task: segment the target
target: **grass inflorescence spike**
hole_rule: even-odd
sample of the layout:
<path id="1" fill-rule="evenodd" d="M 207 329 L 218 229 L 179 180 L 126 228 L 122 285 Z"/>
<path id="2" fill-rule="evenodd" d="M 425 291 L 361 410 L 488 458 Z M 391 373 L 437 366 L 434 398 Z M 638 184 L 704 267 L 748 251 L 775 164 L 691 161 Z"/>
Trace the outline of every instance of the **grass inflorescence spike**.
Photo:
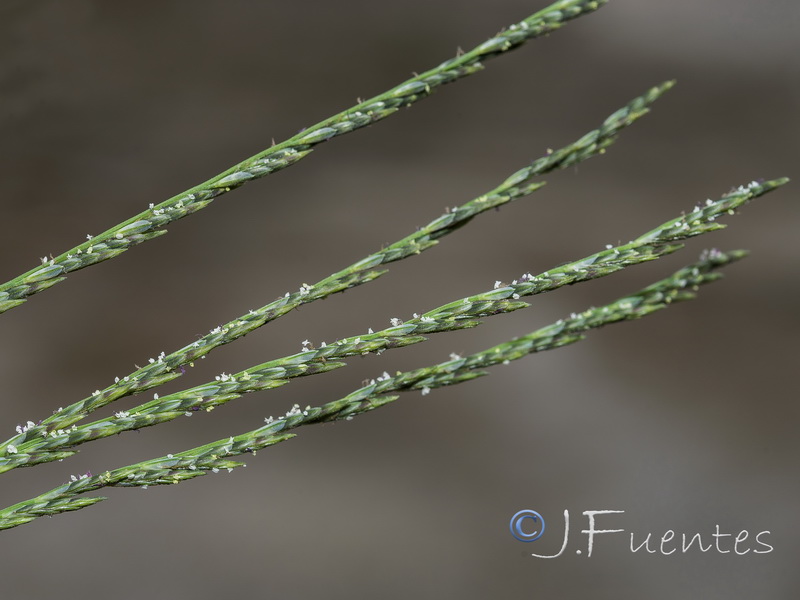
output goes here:
<path id="1" fill-rule="evenodd" d="M 480 318 L 513 311 L 529 305 L 520 298 L 556 290 L 561 287 L 606 276 L 630 266 L 653 260 L 682 248 L 680 241 L 725 227 L 716 218 L 730 214 L 748 202 L 786 183 L 786 178 L 740 186 L 715 201 L 708 200 L 695 206 L 688 214 L 671 220 L 625 244 L 608 247 L 601 251 L 535 275 L 526 274 L 509 284 L 456 300 L 402 322 L 394 319 L 391 327 L 378 331 L 346 338 L 315 348 L 304 345 L 301 352 L 261 364 L 232 375 L 220 375 L 214 381 L 156 399 L 110 417 L 81 426 L 74 425 L 53 431 L 33 424 L 0 447 L 0 472 L 44 462 L 85 442 L 170 421 L 193 411 L 210 410 L 248 393 L 279 387 L 296 377 L 327 372 L 345 365 L 341 359 L 424 342 L 426 335 L 477 326 Z"/>
<path id="2" fill-rule="evenodd" d="M 746 255 L 744 251 L 725 253 L 714 250 L 704 254 L 701 260 L 638 292 L 601 307 L 592 308 L 526 335 L 468 356 L 453 356 L 447 362 L 390 376 L 386 373 L 342 398 L 317 407 L 307 406 L 304 410 L 295 404 L 283 417 L 265 419 L 266 424 L 254 430 L 181 452 L 138 463 L 96 475 L 72 476 L 69 482 L 37 497 L 21 502 L 0 511 L 0 529 L 15 527 L 42 516 L 49 516 L 86 507 L 105 499 L 101 497 L 84 498 L 80 495 L 108 487 L 141 487 L 174 484 L 200 476 L 242 466 L 242 462 L 229 460 L 233 456 L 251 453 L 292 438 L 290 431 L 305 425 L 347 419 L 378 408 L 398 399 L 397 391 L 420 390 L 426 395 L 431 389 L 465 382 L 485 374 L 482 369 L 516 360 L 532 353 L 556 348 L 582 340 L 587 331 L 620 321 L 640 318 L 667 307 L 673 303 L 692 299 L 699 287 L 720 277 L 716 270 Z"/>
<path id="3" fill-rule="evenodd" d="M 438 240 L 469 222 L 477 215 L 533 193 L 545 184 L 533 179 L 559 168 L 570 166 L 604 152 L 616 139 L 620 131 L 648 112 L 648 107 L 673 86 L 673 81 L 652 88 L 606 118 L 601 126 L 568 145 L 536 160 L 508 177 L 500 185 L 476 198 L 448 211 L 408 236 L 311 285 L 304 284 L 274 301 L 211 330 L 208 334 L 176 351 L 149 359 L 147 365 L 117 380 L 114 384 L 94 393 L 82 400 L 57 411 L 52 415 L 2 444 L 20 448 L 29 440 L 44 435 L 52 437 L 61 436 L 75 424 L 94 411 L 122 398 L 146 391 L 181 376 L 184 368 L 221 345 L 227 344 L 303 305 L 373 280 L 386 272 L 378 267 L 419 254 L 437 244 Z M 14 467 L 34 464 L 34 457 L 21 452 L 13 457 L 0 458 L 0 472 Z M 71 440 L 88 439 L 85 435 L 72 433 Z M 45 455 L 39 455 L 35 462 L 42 462 Z"/>
<path id="4" fill-rule="evenodd" d="M 20 305 L 30 296 L 63 281 L 69 273 L 115 257 L 132 247 L 166 233 L 165 226 L 206 207 L 216 198 L 251 181 L 291 166 L 312 152 L 317 145 L 330 139 L 375 123 L 431 94 L 437 88 L 481 70 L 483 61 L 518 47 L 527 41 L 556 30 L 567 22 L 602 6 L 608 0 L 561 0 L 501 32 L 472 50 L 445 62 L 386 91 L 305 129 L 296 135 L 245 160 L 203 183 L 156 205 L 151 204 L 148 209 L 88 240 L 5 283 L 0 285 L 0 313 Z"/>

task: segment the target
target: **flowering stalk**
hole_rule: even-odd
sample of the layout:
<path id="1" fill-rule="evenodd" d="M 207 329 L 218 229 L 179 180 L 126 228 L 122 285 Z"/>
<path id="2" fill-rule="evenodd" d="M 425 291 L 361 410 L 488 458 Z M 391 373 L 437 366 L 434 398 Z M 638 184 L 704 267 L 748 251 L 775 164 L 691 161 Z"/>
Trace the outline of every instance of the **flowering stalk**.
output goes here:
<path id="1" fill-rule="evenodd" d="M 601 251 L 534 276 L 527 273 L 507 286 L 497 282 L 494 289 L 454 301 L 402 322 L 393 318 L 391 328 L 347 338 L 315 348 L 305 341 L 301 352 L 258 365 L 236 374 L 218 376 L 215 381 L 165 396 L 89 424 L 49 432 L 42 426 L 20 427 L 18 436 L 0 450 L 0 472 L 62 458 L 77 445 L 96 439 L 169 421 L 197 410 L 211 410 L 246 393 L 279 387 L 295 377 L 330 371 L 345 365 L 340 359 L 414 344 L 425 340 L 425 335 L 477 326 L 479 318 L 512 311 L 529 305 L 519 298 L 555 290 L 563 286 L 605 276 L 629 266 L 652 260 L 680 249 L 679 241 L 725 227 L 715 219 L 731 213 L 749 201 L 786 183 L 786 178 L 741 186 L 716 201 L 709 200 L 696 206 L 689 214 L 669 221 L 626 244 L 608 247 Z"/>
<path id="2" fill-rule="evenodd" d="M 26 441 L 38 436 L 60 435 L 95 410 L 119 399 L 139 393 L 181 376 L 186 366 L 220 346 L 231 342 L 300 306 L 372 280 L 386 272 L 375 267 L 416 255 L 436 245 L 439 239 L 459 228 L 481 213 L 530 194 L 545 184 L 531 181 L 534 177 L 573 165 L 605 151 L 615 140 L 620 131 L 648 112 L 651 104 L 675 84 L 671 80 L 652 88 L 606 118 L 600 127 L 587 133 L 578 140 L 537 160 L 508 177 L 503 183 L 482 195 L 447 212 L 410 235 L 325 278 L 313 285 L 303 284 L 299 289 L 213 330 L 198 340 L 168 355 L 163 353 L 132 373 L 116 380 L 114 384 L 56 412 L 38 424 L 31 422 L 18 428 L 18 433 L 0 446 L 21 447 Z M 29 447 L 31 454 L 25 458 L 21 455 L 6 464 L 0 457 L 0 473 L 10 465 L 27 466 L 52 460 L 51 455 Z"/>
<path id="3" fill-rule="evenodd" d="M 254 179 L 260 178 L 294 164 L 312 152 L 316 145 L 335 137 L 374 123 L 429 95 L 440 85 L 454 81 L 483 69 L 482 61 L 516 48 L 525 42 L 560 28 L 569 20 L 593 11 L 605 4 L 608 0 L 561 0 L 512 26 L 477 47 L 406 81 L 388 91 L 356 105 L 306 129 L 291 138 L 241 162 L 209 180 L 157 205 L 151 204 L 148 209 L 96 236 L 87 235 L 87 241 L 52 259 L 43 258 L 41 265 L 24 273 L 0 286 L 0 313 L 20 305 L 30 296 L 64 280 L 66 274 L 117 256 L 131 247 L 164 234 L 166 225 L 206 207 L 217 197 Z"/>
<path id="4" fill-rule="evenodd" d="M 726 253 L 713 249 L 703 253 L 697 263 L 687 266 L 665 279 L 651 285 L 637 293 L 601 307 L 591 308 L 528 334 L 466 357 L 452 355 L 451 360 L 434 366 L 404 373 L 376 383 L 373 393 L 378 394 L 409 389 L 420 389 L 424 395 L 434 388 L 455 384 L 488 374 L 480 369 L 512 361 L 532 353 L 553 349 L 582 340 L 586 331 L 624 320 L 637 319 L 667 307 L 672 303 L 693 299 L 699 286 L 720 279 L 723 275 L 714 270 L 743 258 L 749 253 L 743 250 L 737 250 Z"/>
<path id="5" fill-rule="evenodd" d="M 0 510 L 0 529 L 15 527 L 43 516 L 81 509 L 106 499 L 102 497 L 82 497 L 80 495 L 106 487 L 147 487 L 151 485 L 173 484 L 223 469 L 231 470 L 244 464 L 229 458 L 258 450 L 295 437 L 287 431 L 305 425 L 351 418 L 389 403 L 400 397 L 392 392 L 420 389 L 425 395 L 433 388 L 460 383 L 487 374 L 479 369 L 519 359 L 531 353 L 552 349 L 580 341 L 588 330 L 624 320 L 637 319 L 667 307 L 672 303 L 692 299 L 698 287 L 722 277 L 715 270 L 745 256 L 746 251 L 734 251 L 727 254 L 714 250 L 704 254 L 699 261 L 636 293 L 601 307 L 589 309 L 521 337 L 465 357 L 453 355 L 450 360 L 443 363 L 390 376 L 386 373 L 343 398 L 317 407 L 307 407 L 302 411 L 297 405 L 279 419 L 267 418 L 264 426 L 246 433 L 224 439 L 182 452 L 165 456 L 95 475 L 72 476 L 70 481 L 44 494 Z"/>

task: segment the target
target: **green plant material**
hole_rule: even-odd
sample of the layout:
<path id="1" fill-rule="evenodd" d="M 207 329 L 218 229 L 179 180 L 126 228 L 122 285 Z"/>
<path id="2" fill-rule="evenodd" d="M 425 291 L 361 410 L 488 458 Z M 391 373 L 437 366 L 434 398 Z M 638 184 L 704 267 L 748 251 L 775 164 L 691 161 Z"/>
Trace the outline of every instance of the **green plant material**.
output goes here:
<path id="1" fill-rule="evenodd" d="M 410 235 L 325 278 L 313 285 L 303 284 L 300 289 L 215 329 L 201 338 L 168 355 L 164 354 L 150 360 L 149 364 L 122 378 L 118 378 L 114 384 L 58 411 L 37 425 L 30 421 L 20 433 L 0 445 L 18 448 L 20 453 L 5 460 L 0 449 L 0 472 L 19 466 L 29 466 L 53 460 L 39 436 L 60 436 L 70 429 L 73 433 L 70 440 L 86 440 L 85 434 L 75 434 L 71 427 L 92 412 L 121 398 L 140 393 L 181 376 L 184 367 L 218 347 L 233 341 L 300 306 L 375 279 L 386 271 L 374 267 L 413 256 L 436 245 L 439 239 L 461 227 L 481 213 L 532 193 L 545 184 L 531 181 L 534 177 L 570 166 L 604 152 L 615 140 L 620 131 L 648 112 L 651 104 L 675 84 L 671 80 L 649 90 L 609 116 L 600 127 L 587 133 L 578 140 L 537 160 L 508 177 L 503 183 L 486 193 L 449 211 Z M 34 438 L 39 444 L 25 444 Z"/>
<path id="2" fill-rule="evenodd" d="M 518 47 L 527 41 L 558 29 L 570 20 L 597 9 L 608 0 L 561 0 L 504 30 L 475 48 L 406 81 L 383 93 L 303 130 L 294 136 L 241 162 L 207 181 L 146 210 L 96 236 L 87 235 L 87 241 L 52 259 L 42 258 L 42 265 L 26 272 L 0 286 L 0 313 L 20 305 L 30 296 L 64 280 L 66 274 L 117 256 L 129 248 L 164 234 L 166 225 L 206 207 L 217 197 L 250 181 L 273 173 L 297 162 L 312 152 L 316 145 L 335 137 L 374 123 L 429 95 L 440 85 L 454 81 L 481 70 L 483 61 Z"/>
<path id="3" fill-rule="evenodd" d="M 455 384 L 488 374 L 480 369 L 516 360 L 529 354 L 552 349 L 580 341 L 585 338 L 586 331 L 621 321 L 637 319 L 665 308 L 673 303 L 693 299 L 700 285 L 712 282 L 724 276 L 714 270 L 746 257 L 749 253 L 743 249 L 725 253 L 712 249 L 703 253 L 698 262 L 681 269 L 669 277 L 653 284 L 637 293 L 598 308 L 591 308 L 526 335 L 466 357 L 454 356 L 450 361 L 431 367 L 405 373 L 376 384 L 373 394 L 378 394 L 409 389 L 420 389 L 427 393 L 430 389 Z"/>
<path id="4" fill-rule="evenodd" d="M 295 377 L 323 373 L 344 366 L 346 358 L 423 342 L 429 334 L 475 327 L 481 318 L 529 306 L 522 298 L 614 273 L 629 266 L 653 260 L 682 248 L 680 241 L 725 227 L 716 220 L 789 181 L 785 178 L 741 186 L 715 201 L 710 200 L 627 243 L 614 246 L 534 276 L 529 273 L 507 285 L 497 281 L 494 288 L 444 305 L 407 320 L 391 319 L 391 327 L 315 347 L 306 340 L 301 352 L 259 364 L 233 375 L 221 374 L 214 381 L 166 395 L 90 423 L 78 424 L 94 411 L 118 399 L 145 391 L 180 376 L 185 366 L 300 306 L 372 280 L 387 272 L 377 267 L 423 252 L 482 212 L 530 194 L 544 184 L 533 178 L 604 152 L 622 129 L 647 112 L 650 104 L 674 84 L 666 81 L 608 117 L 601 126 L 571 144 L 514 173 L 495 189 L 447 212 L 418 231 L 312 285 L 302 284 L 299 289 L 211 331 L 208 335 L 172 353 L 162 353 L 144 367 L 41 421 L 18 426 L 16 435 L 0 445 L 0 472 L 71 457 L 81 443 L 162 423 L 199 410 L 209 411 L 246 393 L 279 387 Z M 191 449 L 94 475 L 72 476 L 64 485 L 0 511 L 0 530 L 17 526 L 42 516 L 78 510 L 105 499 L 83 495 L 108 487 L 143 487 L 171 484 L 243 464 L 231 459 L 295 437 L 290 431 L 304 425 L 347 419 L 397 400 L 401 391 L 420 390 L 424 396 L 435 388 L 464 382 L 486 374 L 485 368 L 582 340 L 588 330 L 621 321 L 640 318 L 676 302 L 693 298 L 698 287 L 722 276 L 715 270 L 747 255 L 745 251 L 706 251 L 700 261 L 639 292 L 602 307 L 589 309 L 528 334 L 465 357 L 452 354 L 450 361 L 389 376 L 387 372 L 343 398 L 315 407 L 293 406 L 284 416 L 267 418 L 263 427 Z M 430 94 L 437 87 L 482 69 L 481 61 L 514 48 L 604 4 L 605 0 L 561 0 L 475 48 L 382 94 L 327 119 L 237 165 L 219 175 L 132 218 L 32 270 L 0 287 L 0 313 L 21 304 L 28 296 L 62 281 L 67 273 L 116 256 L 132 246 L 165 233 L 163 226 L 207 206 L 219 195 L 299 161 L 321 142 L 378 121 Z"/>
<path id="5" fill-rule="evenodd" d="M 392 326 L 383 330 L 350 337 L 314 348 L 306 341 L 301 352 L 261 364 L 232 375 L 220 374 L 215 381 L 174 393 L 91 423 L 53 431 L 41 426 L 30 426 L 0 449 L 0 472 L 50 461 L 60 452 L 69 452 L 77 445 L 123 432 L 163 423 L 198 410 L 209 411 L 246 393 L 279 387 L 296 377 L 326 372 L 346 365 L 340 359 L 423 342 L 425 335 L 477 326 L 479 318 L 512 311 L 529 306 L 519 298 L 554 290 L 567 285 L 606 276 L 626 267 L 653 260 L 682 248 L 675 242 L 726 227 L 715 221 L 721 216 L 730 214 L 749 201 L 788 182 L 786 178 L 741 186 L 715 201 L 708 200 L 697 206 L 687 215 L 673 219 L 626 244 L 608 247 L 604 250 L 533 276 L 527 273 L 509 285 L 496 284 L 494 289 L 454 301 L 402 322 L 392 318 Z"/>
<path id="6" fill-rule="evenodd" d="M 153 485 L 173 484 L 211 472 L 242 466 L 241 462 L 225 460 L 224 457 L 240 454 L 245 450 L 237 451 L 240 447 L 232 438 L 193 449 L 190 453 L 172 455 L 142 462 L 94 476 L 87 474 L 71 477 L 69 482 L 35 498 L 17 504 L 0 511 L 0 530 L 18 526 L 38 518 L 81 509 L 106 499 L 102 497 L 83 498 L 78 496 L 106 487 L 146 487 Z M 294 436 L 289 434 L 257 437 L 252 440 L 264 447 L 283 441 Z"/>
<path id="7" fill-rule="evenodd" d="M 699 286 L 716 280 L 722 275 L 715 270 L 747 255 L 742 250 L 726 253 L 713 250 L 704 254 L 699 261 L 636 293 L 604 306 L 586 310 L 526 335 L 465 357 L 455 356 L 443 363 L 390 376 L 386 373 L 343 398 L 317 407 L 309 406 L 302 410 L 296 405 L 280 418 L 267 418 L 264 426 L 246 433 L 214 442 L 176 454 L 171 454 L 96 475 L 72 476 L 70 481 L 46 493 L 14 505 L 0 511 L 0 530 L 15 527 L 45 515 L 49 516 L 86 507 L 105 499 L 101 497 L 81 498 L 80 495 L 107 487 L 143 487 L 176 483 L 212 472 L 244 466 L 240 461 L 227 460 L 234 456 L 250 453 L 295 437 L 287 432 L 300 426 L 351 418 L 389 403 L 399 398 L 394 392 L 418 389 L 425 395 L 433 388 L 460 383 L 487 374 L 479 369 L 519 359 L 528 354 L 556 348 L 582 340 L 588 330 L 624 320 L 637 319 L 662 309 L 676 302 L 692 299 Z"/>

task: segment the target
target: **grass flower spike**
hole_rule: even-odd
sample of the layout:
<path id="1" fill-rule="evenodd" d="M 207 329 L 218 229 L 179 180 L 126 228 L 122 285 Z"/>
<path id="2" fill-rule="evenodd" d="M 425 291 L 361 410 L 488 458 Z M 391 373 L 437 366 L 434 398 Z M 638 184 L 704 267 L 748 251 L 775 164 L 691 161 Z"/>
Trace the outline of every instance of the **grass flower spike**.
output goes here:
<path id="1" fill-rule="evenodd" d="M 450 354 L 450 360 L 401 372 L 392 367 L 392 350 L 426 342 L 431 335 L 482 326 L 489 317 L 529 307 L 533 296 L 602 277 L 681 251 L 685 240 L 725 228 L 722 221 L 749 202 L 785 185 L 788 178 L 751 181 L 717 198 L 701 201 L 685 212 L 625 243 L 610 244 L 595 253 L 537 273 L 526 272 L 507 284 L 499 281 L 465 297 L 454 293 L 444 304 L 408 318 L 386 315 L 387 327 L 314 345 L 306 338 L 295 353 L 275 358 L 258 356 L 232 373 L 208 374 L 204 382 L 181 389 L 159 387 L 179 379 L 194 362 L 301 307 L 373 281 L 387 273 L 389 264 L 415 256 L 435 246 L 485 212 L 531 195 L 545 186 L 540 177 L 604 153 L 615 142 L 621 131 L 649 112 L 652 104 L 675 85 L 671 80 L 648 89 L 583 136 L 509 174 L 493 188 L 447 211 L 412 233 L 311 284 L 303 282 L 287 292 L 169 351 L 156 349 L 144 366 L 98 385 L 94 392 L 54 410 L 46 418 L 27 420 L 8 430 L 10 437 L 0 444 L 0 473 L 73 458 L 82 445 L 123 433 L 164 424 L 195 412 L 208 413 L 247 394 L 279 388 L 298 377 L 322 376 L 368 354 L 382 355 L 383 372 L 342 397 L 312 398 L 304 409 L 297 403 L 282 415 L 265 417 L 255 428 L 191 448 L 115 468 L 103 465 L 84 474 L 66 476 L 48 491 L 0 510 L 0 529 L 13 528 L 39 518 L 87 508 L 106 498 L 88 495 L 109 487 L 140 487 L 176 484 L 211 473 L 228 472 L 244 464 L 236 458 L 294 438 L 301 427 L 349 419 L 393 403 L 412 390 L 426 397 L 437 388 L 463 383 L 487 374 L 489 368 L 580 341 L 592 330 L 623 321 L 638 319 L 695 296 L 700 287 L 721 278 L 720 269 L 748 255 L 745 250 L 703 252 L 699 260 L 641 290 L 604 305 L 566 316 L 550 325 L 471 354 Z M 0 286 L 0 314 L 23 304 L 27 298 L 64 280 L 68 273 L 115 257 L 132 247 L 165 234 L 167 225 L 202 209 L 223 194 L 299 162 L 325 141 L 376 123 L 432 94 L 437 88 L 482 70 L 484 62 L 558 29 L 570 20 L 599 9 L 606 0 L 560 0 L 458 56 L 311 126 L 228 169 L 205 182 L 160 203 L 149 203 L 144 211 L 56 256 L 42 259 L 41 264 Z M 157 389 L 150 399 L 111 406 L 115 402 Z M 251 280 L 229 277 L 231 293 L 251 284 Z"/>

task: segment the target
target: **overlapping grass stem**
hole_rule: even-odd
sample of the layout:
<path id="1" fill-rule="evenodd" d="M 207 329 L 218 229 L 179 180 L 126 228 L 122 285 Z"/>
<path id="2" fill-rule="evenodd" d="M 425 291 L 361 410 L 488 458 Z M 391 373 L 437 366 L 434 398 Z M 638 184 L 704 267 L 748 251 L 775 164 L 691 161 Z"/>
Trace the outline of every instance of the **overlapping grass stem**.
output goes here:
<path id="1" fill-rule="evenodd" d="M 0 511 L 0 529 L 15 527 L 40 517 L 80 509 L 102 501 L 105 497 L 85 497 L 81 495 L 107 487 L 147 487 L 153 485 L 176 484 L 195 477 L 243 466 L 242 462 L 229 460 L 230 457 L 250 453 L 295 437 L 289 431 L 305 425 L 351 418 L 356 415 L 376 409 L 400 398 L 393 393 L 417 388 L 425 395 L 433 388 L 461 383 L 487 374 L 481 369 L 521 358 L 528 354 L 556 348 L 579 341 L 588 330 L 623 320 L 637 319 L 667 307 L 672 303 L 692 299 L 698 287 L 721 277 L 715 270 L 745 256 L 745 251 L 722 252 L 714 250 L 704 254 L 699 261 L 640 291 L 603 306 L 586 310 L 521 337 L 465 357 L 454 355 L 446 362 L 390 376 L 387 372 L 341 399 L 317 407 L 307 406 L 304 410 L 296 405 L 280 418 L 267 417 L 265 425 L 257 429 L 182 452 L 165 456 L 95 475 L 72 476 L 68 482 L 46 493 Z"/>
<path id="2" fill-rule="evenodd" d="M 264 362 L 232 374 L 221 374 L 203 384 L 161 396 L 88 423 L 90 414 L 118 400 L 147 391 L 180 377 L 185 368 L 222 345 L 231 343 L 300 306 L 372 281 L 387 272 L 382 266 L 420 254 L 483 212 L 529 195 L 545 184 L 534 178 L 601 154 L 615 141 L 620 131 L 648 112 L 651 105 L 675 84 L 670 81 L 652 88 L 606 118 L 599 127 L 560 149 L 551 152 L 512 174 L 492 190 L 448 211 L 404 238 L 311 285 L 303 283 L 299 288 L 213 329 L 208 334 L 172 352 L 162 352 L 140 368 L 43 419 L 18 425 L 14 436 L 0 444 L 0 472 L 69 458 L 78 452 L 78 446 L 102 438 L 164 423 L 197 411 L 210 411 L 245 394 L 283 386 L 293 378 L 321 374 L 346 366 L 345 359 L 424 342 L 429 335 L 478 326 L 484 318 L 528 307 L 524 298 L 615 273 L 627 267 L 654 260 L 681 249 L 683 240 L 724 228 L 718 219 L 734 212 L 748 202 L 787 183 L 786 178 L 748 183 L 716 199 L 698 203 L 690 210 L 624 244 L 612 245 L 590 255 L 535 275 L 526 273 L 514 280 L 404 319 L 391 318 L 389 327 L 314 346 L 306 340 L 298 353 Z M 746 251 L 705 251 L 700 260 L 642 290 L 611 303 L 574 314 L 538 330 L 467 356 L 452 355 L 448 361 L 392 375 L 387 371 L 342 398 L 302 409 L 296 405 L 280 417 L 267 417 L 259 428 L 190 449 L 100 473 L 79 475 L 45 493 L 0 510 L 0 529 L 15 527 L 38 518 L 81 509 L 105 499 L 84 495 L 108 487 L 142 487 L 179 483 L 211 472 L 230 471 L 243 463 L 231 459 L 296 437 L 292 430 L 318 423 L 348 419 L 398 400 L 402 391 L 417 390 L 425 395 L 435 388 L 461 383 L 487 374 L 484 369 L 581 340 L 589 330 L 624 320 L 638 319 L 675 303 L 693 298 L 698 288 L 721 277 L 718 269 L 746 256 Z M 166 233 L 164 226 L 209 205 L 217 196 L 300 161 L 322 142 L 376 122 L 432 93 L 435 88 L 481 70 L 483 61 L 557 29 L 569 20 L 596 10 L 607 1 L 562 0 L 503 31 L 482 44 L 375 97 L 353 106 L 242 162 L 202 184 L 150 208 L 116 226 L 0 286 L 0 313 L 21 305 L 26 298 L 64 280 L 67 273 L 117 256 L 128 248 Z"/>
<path id="3" fill-rule="evenodd" d="M 72 442 L 89 437 L 70 429 L 78 422 L 93 412 L 115 401 L 150 389 L 181 376 L 184 368 L 221 345 L 230 343 L 300 306 L 329 296 L 334 293 L 371 281 L 386 272 L 375 267 L 414 256 L 436 245 L 439 239 L 465 225 L 476 216 L 496 207 L 531 194 L 545 184 L 532 179 L 557 169 L 570 166 L 604 152 L 614 141 L 621 130 L 648 112 L 650 105 L 672 86 L 674 82 L 667 82 L 649 90 L 609 116 L 600 127 L 587 133 L 578 140 L 537 160 L 513 174 L 497 187 L 466 203 L 450 210 L 410 235 L 311 285 L 305 284 L 272 302 L 213 329 L 206 335 L 169 354 L 161 353 L 142 367 L 78 402 L 58 410 L 54 414 L 37 424 L 32 424 L 0 446 L 0 472 L 19 466 L 29 466 L 63 457 L 48 453 L 40 436 L 50 435 L 49 443 L 63 431 L 71 432 Z M 285 380 L 290 377 L 311 373 L 297 366 L 292 372 L 281 373 Z M 10 445 L 19 451 L 12 456 L 3 456 L 2 446 Z M 167 398 L 162 398 L 160 404 L 167 411 Z M 326 371 L 342 364 L 329 363 Z M 403 345 L 408 343 L 407 335 Z"/>

